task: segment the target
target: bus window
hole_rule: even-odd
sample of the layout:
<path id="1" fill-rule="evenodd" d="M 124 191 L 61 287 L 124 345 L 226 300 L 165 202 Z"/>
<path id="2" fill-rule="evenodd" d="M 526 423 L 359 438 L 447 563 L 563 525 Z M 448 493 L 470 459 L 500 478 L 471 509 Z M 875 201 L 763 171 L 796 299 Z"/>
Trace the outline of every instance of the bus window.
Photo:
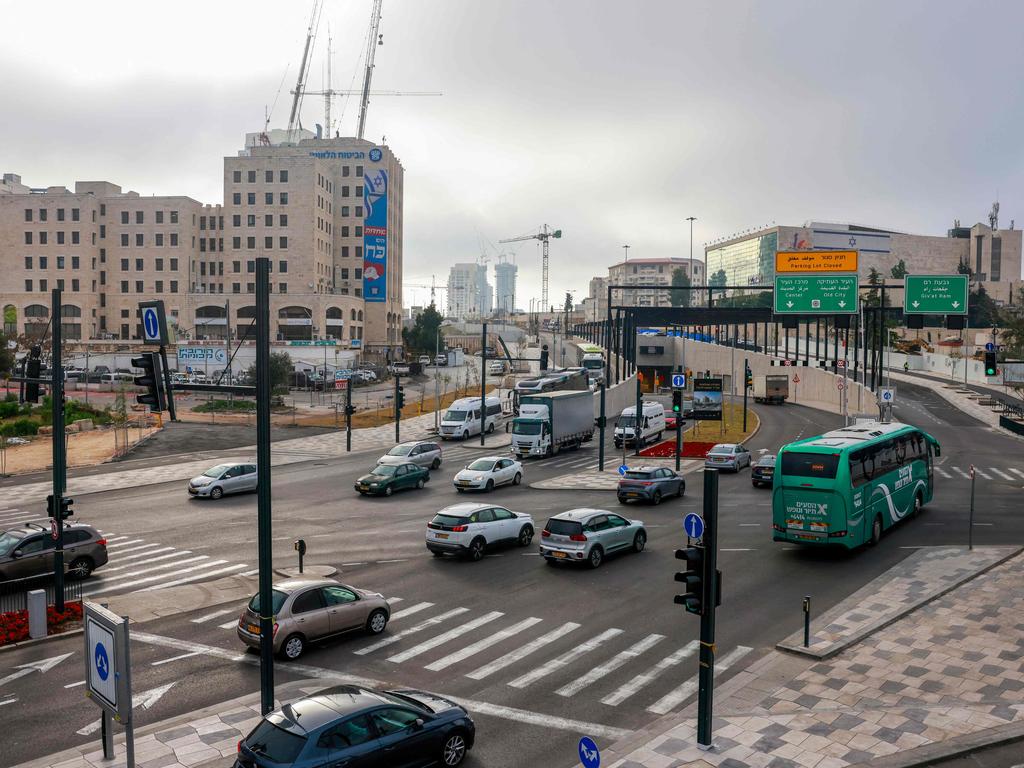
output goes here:
<path id="1" fill-rule="evenodd" d="M 816 478 L 823 479 L 835 479 L 839 462 L 839 454 L 830 454 L 783 452 L 782 457 L 781 473 L 784 478 L 788 476 Z"/>

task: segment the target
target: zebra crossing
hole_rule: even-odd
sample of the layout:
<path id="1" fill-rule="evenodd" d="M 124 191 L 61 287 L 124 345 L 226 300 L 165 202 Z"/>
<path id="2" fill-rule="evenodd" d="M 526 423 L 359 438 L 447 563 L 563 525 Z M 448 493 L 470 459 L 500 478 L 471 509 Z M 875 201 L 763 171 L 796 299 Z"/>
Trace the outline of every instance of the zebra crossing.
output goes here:
<path id="1" fill-rule="evenodd" d="M 399 597 L 388 597 L 393 609 L 387 632 L 371 641 L 353 640 L 348 652 L 370 661 L 396 665 L 413 664 L 431 673 L 458 674 L 475 681 L 499 682 L 502 676 L 507 687 L 527 692 L 549 687 L 556 696 L 575 699 L 588 695 L 605 707 L 615 708 L 628 701 L 654 715 L 663 715 L 682 707 L 697 692 L 697 640 L 675 648 L 667 635 L 656 633 L 639 634 L 613 626 L 589 631 L 579 622 L 546 620 L 536 616 L 513 617 L 500 610 L 473 611 L 463 606 L 447 607 L 427 601 L 406 601 Z M 724 673 L 752 652 L 752 647 L 738 646 L 727 651 L 716 661 L 716 672 Z M 191 620 L 212 625 L 236 608 L 212 612 Z M 233 630 L 238 619 L 215 625 L 224 630 Z M 691 663 L 686 676 L 679 670 L 686 661 Z"/>
<path id="2" fill-rule="evenodd" d="M 985 480 L 1018 483 L 1024 483 L 1024 471 L 1015 467 L 1005 467 L 975 466 L 974 471 L 977 477 Z M 970 480 L 970 466 L 963 467 L 955 465 L 938 465 L 934 467 L 935 474 L 946 479 L 953 479 Z"/>

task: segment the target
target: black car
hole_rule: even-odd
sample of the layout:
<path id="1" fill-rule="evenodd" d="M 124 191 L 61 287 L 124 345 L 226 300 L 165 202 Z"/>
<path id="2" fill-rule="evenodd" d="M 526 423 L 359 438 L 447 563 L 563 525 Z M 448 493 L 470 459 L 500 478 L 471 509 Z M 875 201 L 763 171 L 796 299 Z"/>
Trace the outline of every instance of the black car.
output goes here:
<path id="1" fill-rule="evenodd" d="M 234 768 L 277 768 L 283 766 L 306 768 L 321 766 L 412 768 L 435 765 L 459 766 L 475 741 L 475 726 L 467 711 L 459 705 L 436 694 L 413 690 L 380 691 L 355 685 L 343 685 L 327 689 L 284 706 L 268 714 L 239 744 Z"/>
<path id="2" fill-rule="evenodd" d="M 776 455 L 772 454 L 764 454 L 752 465 L 751 472 L 752 486 L 757 487 L 764 485 L 771 487 L 773 483 L 774 474 L 776 463 Z"/>

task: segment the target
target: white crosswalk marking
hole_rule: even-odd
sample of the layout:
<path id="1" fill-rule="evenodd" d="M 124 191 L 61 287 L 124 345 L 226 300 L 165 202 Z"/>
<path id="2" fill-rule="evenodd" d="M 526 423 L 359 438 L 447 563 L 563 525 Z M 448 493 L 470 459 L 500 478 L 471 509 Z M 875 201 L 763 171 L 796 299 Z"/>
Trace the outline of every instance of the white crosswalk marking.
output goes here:
<path id="1" fill-rule="evenodd" d="M 952 469 L 965 479 L 970 479 L 969 475 L 959 467 L 954 466 Z"/>
<path id="2" fill-rule="evenodd" d="M 696 678 L 686 682 L 667 694 L 646 709 L 655 714 L 664 715 L 671 711 L 696 691 L 698 687 L 698 682 Z M 738 646 L 716 663 L 715 668 L 716 675 L 727 670 L 733 664 L 748 654 L 752 649 L 748 647 Z"/>
<path id="3" fill-rule="evenodd" d="M 519 633 L 524 630 L 541 622 L 540 618 L 530 617 L 515 624 L 492 634 L 472 644 L 450 654 L 426 666 L 426 669 L 433 671 L 440 671 L 444 669 L 458 661 L 462 661 L 477 653 Z"/>
<path id="4" fill-rule="evenodd" d="M 1013 481 L 1014 479 L 1012 476 L 998 469 L 994 468 L 991 468 L 988 470 L 994 473 L 1007 480 Z"/>
<path id="5" fill-rule="evenodd" d="M 1021 476 L 1023 479 L 1024 477 L 1024 471 L 1014 468 L 1010 468 L 1009 471 Z"/>
<path id="6" fill-rule="evenodd" d="M 235 608 L 225 608 L 227 609 L 222 609 L 191 620 L 192 623 L 204 623 L 215 618 L 232 613 L 234 613 L 239 609 Z"/>
<path id="7" fill-rule="evenodd" d="M 191 550 L 176 550 L 172 547 L 165 547 L 124 557 L 120 557 L 114 562 L 121 563 L 126 560 L 132 560 L 146 557 L 145 563 L 150 563 L 157 562 L 189 554 L 191 554 Z M 122 565 L 118 565 L 111 567 L 105 567 L 101 575 L 105 576 L 110 573 L 132 568 L 138 567 L 140 563 L 129 563 Z M 156 557 L 152 557 L 153 554 L 170 552 L 170 554 L 161 554 Z"/>
<path id="8" fill-rule="evenodd" d="M 554 659 L 550 660 L 543 665 L 534 669 L 510 682 L 510 687 L 523 688 L 552 673 L 564 667 L 581 656 L 601 646 L 605 641 L 623 633 L 622 629 L 610 628 L 593 638 L 578 645 Z"/>
<path id="9" fill-rule="evenodd" d="M 233 572 L 246 567 L 244 564 L 234 564 L 211 571 L 207 571 L 187 577 L 174 580 L 146 587 L 142 591 L 155 591 L 191 582 L 222 575 Z M 212 561 L 204 565 L 210 566 L 227 562 L 225 561 Z"/>
<path id="10" fill-rule="evenodd" d="M 503 612 L 493 611 L 438 635 L 395 655 L 388 658 L 388 662 L 401 663 L 410 659 L 495 620 L 503 616 Z"/>
<path id="11" fill-rule="evenodd" d="M 477 680 L 482 679 L 523 659 L 545 646 L 557 640 L 563 636 L 579 628 L 580 624 L 573 622 L 566 622 L 565 624 L 489 663 L 467 674 L 466 677 Z"/>
<path id="12" fill-rule="evenodd" d="M 170 563 L 166 563 L 121 574 L 108 578 L 104 577 L 95 582 L 95 588 L 91 587 L 83 590 L 83 594 L 91 595 L 109 591 L 113 589 L 124 588 L 157 580 L 169 576 L 166 573 L 139 579 L 135 578 L 141 574 L 177 568 L 182 565 L 187 565 L 209 560 L 209 556 L 201 555 Z M 130 581 L 120 583 L 123 579 L 133 579 Z M 226 562 L 222 560 L 214 562 L 218 564 Z"/>
<path id="13" fill-rule="evenodd" d="M 237 619 L 218 625 L 218 629 L 230 629 L 236 627 L 239 623 Z"/>
<path id="14" fill-rule="evenodd" d="M 615 691 L 600 701 L 605 704 L 611 706 L 616 706 L 632 696 L 651 682 L 659 678 L 664 671 L 679 664 L 694 654 L 699 646 L 698 641 L 694 640 L 669 655 L 648 670 L 630 680 Z"/>
<path id="15" fill-rule="evenodd" d="M 588 672 L 572 681 L 556 691 L 559 696 L 570 697 L 609 674 L 651 648 L 664 639 L 665 635 L 651 634 L 625 650 L 617 654 L 604 663 L 593 668 Z"/>
<path id="16" fill-rule="evenodd" d="M 468 612 L 469 608 L 459 607 L 438 615 L 388 637 L 364 647 L 353 652 L 357 655 L 365 655 L 397 642 L 407 636 L 422 631 L 463 613 Z"/>
<path id="17" fill-rule="evenodd" d="M 434 604 L 430 602 L 421 602 L 395 612 L 391 614 L 390 619 L 392 621 L 410 615 L 414 614 L 434 606 Z"/>
<path id="18" fill-rule="evenodd" d="M 161 545 L 157 543 L 148 543 L 136 546 L 132 546 L 122 550 L 118 550 L 109 554 L 113 557 L 120 558 L 127 553 L 135 553 L 143 551 L 151 551 L 156 548 L 159 548 Z"/>
<path id="19" fill-rule="evenodd" d="M 943 477 L 948 479 L 954 477 L 939 466 L 934 469 Z"/>
<path id="20" fill-rule="evenodd" d="M 143 539 L 136 539 L 123 541 L 119 541 L 111 543 L 111 539 L 108 539 L 107 549 L 114 549 L 133 544 L 138 544 L 143 542 Z"/>
<path id="21" fill-rule="evenodd" d="M 991 476 L 987 474 L 982 470 L 976 467 L 975 468 L 975 473 L 979 475 L 983 478 L 987 480 L 992 480 Z"/>

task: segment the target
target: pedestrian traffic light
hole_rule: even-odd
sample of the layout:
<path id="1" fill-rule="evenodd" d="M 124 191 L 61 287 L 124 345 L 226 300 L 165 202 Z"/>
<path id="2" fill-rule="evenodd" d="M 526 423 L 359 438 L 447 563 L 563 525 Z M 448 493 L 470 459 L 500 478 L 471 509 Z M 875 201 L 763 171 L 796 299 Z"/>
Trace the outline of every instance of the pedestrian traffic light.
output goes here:
<path id="1" fill-rule="evenodd" d="M 57 515 L 58 519 L 65 520 L 74 515 L 73 507 L 74 501 L 72 498 L 62 496 L 56 497 L 58 504 L 56 510 L 54 502 L 55 497 L 52 494 L 47 496 L 47 511 L 48 517 L 53 518 Z"/>
<path id="2" fill-rule="evenodd" d="M 998 372 L 997 366 L 996 353 L 995 351 L 986 351 L 984 357 L 985 371 L 985 375 L 989 377 L 996 376 Z"/>
<path id="3" fill-rule="evenodd" d="M 354 414 L 356 410 L 355 406 L 351 404 L 347 404 L 345 407 L 345 415 L 350 416 Z"/>
<path id="4" fill-rule="evenodd" d="M 683 399 L 683 391 L 679 389 L 673 389 L 672 396 L 673 397 L 672 406 L 673 413 L 678 415 L 682 413 Z"/>
<path id="5" fill-rule="evenodd" d="M 747 388 L 751 388 L 753 383 L 752 378 L 752 372 L 748 365 L 745 369 L 745 385 Z"/>
<path id="6" fill-rule="evenodd" d="M 548 345 L 544 344 L 542 347 L 540 354 L 540 370 L 545 371 L 549 368 L 549 352 Z"/>
<path id="7" fill-rule="evenodd" d="M 687 612 L 702 615 L 704 611 L 705 576 L 704 571 L 704 555 L 703 548 L 694 546 L 675 550 L 675 558 L 686 561 L 687 571 L 675 573 L 675 581 L 685 584 L 686 588 L 685 594 L 674 596 L 674 603 L 684 606 Z"/>
<path id="8" fill-rule="evenodd" d="M 399 411 L 403 408 L 405 403 L 404 392 L 404 386 L 398 385 L 396 389 L 396 406 Z"/>
<path id="9" fill-rule="evenodd" d="M 143 371 L 142 375 L 133 377 L 134 384 L 145 389 L 144 393 L 136 396 L 136 403 L 148 406 L 151 412 L 162 412 L 165 407 L 163 393 L 160 380 L 160 367 L 158 353 L 148 352 L 139 357 L 131 359 L 131 364 Z"/>
<path id="10" fill-rule="evenodd" d="M 41 347 L 37 345 L 31 347 L 24 371 L 24 375 L 28 378 L 39 378 L 41 371 Z M 38 402 L 40 389 L 38 382 L 26 382 L 25 389 L 25 401 L 34 403 Z"/>

